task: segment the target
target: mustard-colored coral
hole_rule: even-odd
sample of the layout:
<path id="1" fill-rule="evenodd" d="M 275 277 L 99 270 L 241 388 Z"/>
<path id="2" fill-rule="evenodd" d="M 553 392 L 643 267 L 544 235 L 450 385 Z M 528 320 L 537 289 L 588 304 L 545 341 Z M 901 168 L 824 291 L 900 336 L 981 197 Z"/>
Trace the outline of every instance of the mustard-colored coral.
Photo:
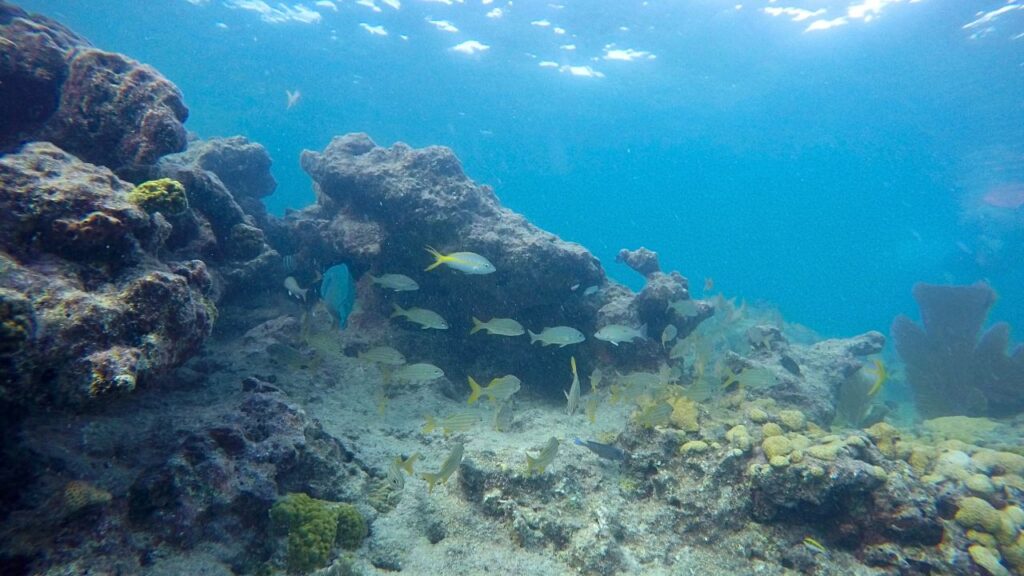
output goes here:
<path id="1" fill-rule="evenodd" d="M 793 449 L 792 444 L 789 439 L 784 436 L 773 436 L 765 439 L 762 444 L 762 448 L 766 458 L 770 460 L 777 456 L 787 456 Z"/>
<path id="2" fill-rule="evenodd" d="M 347 548 L 357 547 L 367 535 L 366 521 L 354 506 L 314 499 L 303 493 L 292 493 L 279 500 L 270 510 L 272 526 L 276 531 L 287 535 L 287 546 L 286 559 L 288 569 L 293 572 L 306 573 L 326 565 L 335 541 Z"/>
<path id="3" fill-rule="evenodd" d="M 184 186 L 178 181 L 168 178 L 164 178 L 141 183 L 128 193 L 127 200 L 149 213 L 160 212 L 168 216 L 178 215 L 187 210 L 189 206 Z"/>
<path id="4" fill-rule="evenodd" d="M 798 431 L 803 430 L 806 426 L 806 418 L 802 412 L 798 410 L 783 410 L 779 412 L 779 421 L 784 427 L 792 431 Z"/>
<path id="5" fill-rule="evenodd" d="M 697 403 L 692 400 L 681 396 L 667 400 L 672 407 L 672 412 L 670 417 L 670 421 L 674 427 L 687 432 L 698 432 L 700 428 L 698 420 L 698 408 Z"/>
<path id="6" fill-rule="evenodd" d="M 1002 520 L 1000 513 L 986 501 L 977 497 L 966 497 L 960 501 L 958 510 L 955 516 L 956 521 L 966 528 L 977 528 L 994 535 L 999 530 Z"/>

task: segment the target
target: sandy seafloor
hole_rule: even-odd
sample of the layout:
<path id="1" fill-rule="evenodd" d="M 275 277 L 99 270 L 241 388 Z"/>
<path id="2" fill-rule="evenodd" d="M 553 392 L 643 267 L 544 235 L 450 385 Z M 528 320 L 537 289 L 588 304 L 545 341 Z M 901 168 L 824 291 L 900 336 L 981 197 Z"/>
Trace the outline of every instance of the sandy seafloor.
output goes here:
<path id="1" fill-rule="evenodd" d="M 471 431 L 444 436 L 439 430 L 424 434 L 425 415 L 443 415 L 466 409 L 469 386 L 445 379 L 430 384 L 393 386 L 382 411 L 381 392 L 389 381 L 379 365 L 344 354 L 345 348 L 388 343 L 375 340 L 392 331 L 349 329 L 339 333 L 321 325 L 305 347 L 297 340 L 290 343 L 309 354 L 309 361 L 280 360 L 264 350 L 268 340 L 210 340 L 203 355 L 192 361 L 212 370 L 198 388 L 179 390 L 142 390 L 122 400 L 127 411 L 112 407 L 118 418 L 139 419 L 141 428 L 159 419 L 189 418 L 208 410 L 215 415 L 242 396 L 240 380 L 253 375 L 276 386 L 354 453 L 354 459 L 374 470 L 382 483 L 390 461 L 398 455 L 420 454 L 415 476 L 407 478 L 402 492 L 390 500 L 394 508 L 378 514 L 362 504 L 372 520 L 370 538 L 350 557 L 357 574 L 393 574 L 398 572 L 373 566 L 376 551 L 401 558 L 401 573 L 461 575 L 500 574 L 549 575 L 581 573 L 571 565 L 574 546 L 599 545 L 613 524 L 620 538 L 622 556 L 615 574 L 683 575 L 797 574 L 776 563 L 749 559 L 750 532 L 759 539 L 779 537 L 779 528 L 750 521 L 742 531 L 710 538 L 698 533 L 675 534 L 661 498 L 637 498 L 629 492 L 620 463 L 602 459 L 573 442 L 573 438 L 610 438 L 628 427 L 635 407 L 627 403 L 609 404 L 605 389 L 595 423 L 590 423 L 583 409 L 568 417 L 564 402 L 530 395 L 525 389 L 516 395 L 515 421 L 510 432 L 497 432 L 492 425 L 495 408 L 484 398 L 472 408 L 481 418 Z M 463 493 L 459 476 L 471 462 L 512 476 L 525 473 L 525 453 L 536 455 L 551 436 L 561 441 L 558 455 L 537 484 L 539 500 L 558 507 L 560 519 L 581 528 L 562 550 L 545 543 L 525 545 L 516 538 L 515 520 L 489 515 Z M 189 553 L 175 550 L 157 561 L 147 573 L 160 576 L 176 574 L 228 575 L 230 571 L 201 545 Z M 431 492 L 418 474 L 437 470 L 456 442 L 465 442 L 465 458 L 459 472 Z M 841 551 L 829 550 L 827 557 L 816 554 L 817 574 L 878 574 Z M 287 333 L 299 338 L 296 327 L 301 309 L 295 305 L 293 321 L 286 315 L 267 323 L 285 327 L 271 339 L 278 341 Z M 441 528 L 445 537 L 433 544 L 427 533 Z M 584 402 L 590 393 L 586 377 L 581 375 Z M 538 352 L 571 355 L 571 347 L 556 353 L 552 347 Z M 567 373 L 551 376 L 569 383 L 571 376 Z M 425 339 L 432 333 L 409 327 Z M 551 510 L 533 509 L 539 519 Z M 667 428 L 654 431 L 655 436 L 674 432 Z M 447 397 L 446 389 L 460 397 Z"/>

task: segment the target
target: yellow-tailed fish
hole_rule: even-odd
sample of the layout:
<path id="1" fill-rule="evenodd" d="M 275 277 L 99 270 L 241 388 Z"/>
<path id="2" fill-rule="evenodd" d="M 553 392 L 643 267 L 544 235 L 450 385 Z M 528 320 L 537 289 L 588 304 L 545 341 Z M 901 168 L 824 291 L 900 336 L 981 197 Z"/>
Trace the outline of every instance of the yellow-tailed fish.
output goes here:
<path id="1" fill-rule="evenodd" d="M 487 387 L 482 387 L 470 376 L 468 380 L 471 391 L 467 404 L 472 405 L 482 396 L 488 396 L 492 402 L 502 402 L 508 399 L 520 390 L 521 386 L 521 382 L 519 378 L 513 375 L 508 375 L 491 380 Z"/>
<path id="2" fill-rule="evenodd" d="M 527 475 L 538 474 L 543 474 L 547 466 L 550 465 L 558 453 L 559 443 L 556 438 L 551 437 L 545 446 L 536 457 L 532 457 L 528 454 L 526 455 L 527 467 Z"/>
<path id="3" fill-rule="evenodd" d="M 476 413 L 469 411 L 459 411 L 447 416 L 438 422 L 431 416 L 426 416 L 426 422 L 421 430 L 423 434 L 428 434 L 435 430 L 439 425 L 442 428 L 443 434 L 447 436 L 454 432 L 464 432 L 470 430 L 479 421 L 479 417 Z"/>
<path id="4" fill-rule="evenodd" d="M 582 342 L 585 340 L 585 336 L 579 331 L 574 328 L 566 326 L 557 326 L 555 327 L 545 327 L 539 334 L 529 331 L 531 343 L 540 342 L 543 346 L 556 345 L 561 347 Z"/>
<path id="5" fill-rule="evenodd" d="M 669 359 L 675 360 L 676 359 L 682 358 L 686 355 L 689 344 L 684 340 L 678 340 L 673 346 L 669 352 Z"/>
<path id="6" fill-rule="evenodd" d="M 678 330 L 675 325 L 671 324 L 667 324 L 663 330 L 661 336 L 661 341 L 663 349 L 667 349 L 667 344 L 672 341 L 676 338 L 678 334 Z"/>
<path id="7" fill-rule="evenodd" d="M 651 428 L 666 425 L 670 420 L 673 408 L 670 404 L 664 401 L 658 401 L 642 409 L 634 418 L 635 422 L 644 427 Z"/>
<path id="8" fill-rule="evenodd" d="M 427 383 L 445 376 L 443 370 L 436 366 L 428 363 L 416 363 L 403 366 L 392 373 L 393 378 L 400 381 L 411 384 L 420 384 Z"/>
<path id="9" fill-rule="evenodd" d="M 448 329 L 449 325 L 439 314 L 430 310 L 421 308 L 414 308 L 404 309 L 397 304 L 393 304 L 394 310 L 390 318 L 403 317 L 409 321 L 418 324 L 424 329 Z"/>
<path id="10" fill-rule="evenodd" d="M 513 337 L 520 336 L 525 333 L 524 327 L 520 323 L 513 319 L 509 318 L 494 318 L 488 321 L 484 322 L 475 317 L 472 318 L 473 326 L 469 334 L 474 334 L 481 330 L 485 330 L 488 334 L 495 335 Z"/>
<path id="11" fill-rule="evenodd" d="M 408 276 L 401 274 L 384 274 L 380 276 L 368 275 L 372 283 L 397 292 L 402 291 L 415 291 L 419 289 L 418 283 Z"/>
<path id="12" fill-rule="evenodd" d="M 617 324 L 611 324 L 604 327 L 597 331 L 594 336 L 596 339 L 608 342 L 616 346 L 623 342 L 631 342 L 635 340 L 643 340 L 647 338 L 647 327 L 645 323 L 639 329 Z"/>
<path id="13" fill-rule="evenodd" d="M 456 252 L 449 254 L 443 254 L 429 246 L 425 248 L 435 259 L 433 263 L 424 270 L 429 271 L 443 265 L 466 274 L 479 275 L 489 274 L 497 271 L 491 262 L 481 255 L 471 252 Z"/>
<path id="14" fill-rule="evenodd" d="M 805 536 L 803 540 L 803 544 L 810 549 L 816 552 L 824 555 L 828 555 L 828 549 L 821 543 L 815 539 L 809 536 Z"/>
<path id="15" fill-rule="evenodd" d="M 596 393 L 601 382 L 603 378 L 603 373 L 599 368 L 595 368 L 591 373 L 589 377 L 589 381 L 591 386 L 592 393 Z"/>
<path id="16" fill-rule="evenodd" d="M 428 483 L 428 492 L 431 492 L 436 484 L 444 484 L 448 479 L 460 466 L 464 455 L 464 445 L 461 443 L 457 443 L 437 473 L 422 473 L 420 477 Z"/>
<path id="17" fill-rule="evenodd" d="M 575 412 L 578 406 L 580 397 L 580 385 L 575 358 L 573 355 L 570 363 L 573 380 L 572 381 L 570 391 L 563 391 L 567 399 L 567 412 L 569 416 L 572 416 Z"/>
<path id="18" fill-rule="evenodd" d="M 400 466 L 395 462 L 401 459 L 397 459 L 391 462 L 388 467 L 386 473 L 386 480 L 393 492 L 398 492 L 404 489 L 405 483 L 405 479 Z"/>
<path id="19" fill-rule="evenodd" d="M 373 362 L 390 366 L 400 366 L 405 364 L 406 360 L 404 356 L 396 349 L 386 346 L 378 346 L 358 353 L 358 358 L 362 360 Z"/>
<path id="20" fill-rule="evenodd" d="M 649 388 L 657 386 L 662 380 L 660 375 L 655 373 L 635 371 L 625 375 L 620 375 L 620 381 L 628 387 L 638 386 L 642 388 Z"/>
<path id="21" fill-rule="evenodd" d="M 596 416 L 599 404 L 599 400 L 597 396 L 592 394 L 588 399 L 585 408 L 586 417 L 591 424 L 596 424 Z"/>
<path id="22" fill-rule="evenodd" d="M 882 388 L 888 377 L 886 366 L 884 364 L 880 359 L 874 359 L 874 371 L 869 371 L 869 375 L 873 376 L 874 381 L 868 392 L 868 396 L 871 397 L 875 396 Z"/>
<path id="23" fill-rule="evenodd" d="M 420 453 L 417 452 L 408 457 L 404 458 L 401 456 L 396 457 L 393 462 L 399 468 L 404 471 L 409 475 L 413 475 L 414 471 L 414 465 L 420 456 Z"/>

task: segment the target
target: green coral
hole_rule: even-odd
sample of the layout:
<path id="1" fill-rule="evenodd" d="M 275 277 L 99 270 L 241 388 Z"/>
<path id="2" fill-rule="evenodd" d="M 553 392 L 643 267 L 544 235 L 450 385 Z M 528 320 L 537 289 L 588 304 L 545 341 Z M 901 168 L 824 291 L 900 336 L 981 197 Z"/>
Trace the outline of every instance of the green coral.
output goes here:
<path id="1" fill-rule="evenodd" d="M 168 178 L 161 179 L 144 182 L 135 187 L 128 195 L 127 200 L 149 213 L 160 212 L 169 216 L 181 214 L 189 208 L 184 186 L 178 181 Z"/>
<path id="2" fill-rule="evenodd" d="M 368 534 L 368 526 L 363 516 L 354 506 L 347 504 L 338 504 L 338 517 L 336 541 L 345 549 L 353 550 L 359 547 Z"/>
<path id="3" fill-rule="evenodd" d="M 269 510 L 273 528 L 279 533 L 287 534 L 286 562 L 289 572 L 306 573 L 326 565 L 335 542 L 348 549 L 357 548 L 368 533 L 366 521 L 356 508 L 348 504 L 330 502 L 312 498 L 305 493 L 291 493 L 280 500 Z"/>

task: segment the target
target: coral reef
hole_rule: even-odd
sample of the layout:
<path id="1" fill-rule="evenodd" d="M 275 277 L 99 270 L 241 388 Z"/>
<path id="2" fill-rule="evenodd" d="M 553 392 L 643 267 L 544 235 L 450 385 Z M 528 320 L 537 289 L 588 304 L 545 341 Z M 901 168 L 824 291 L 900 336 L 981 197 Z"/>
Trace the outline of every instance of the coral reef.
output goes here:
<path id="1" fill-rule="evenodd" d="M 0 150 L 11 150 L 24 142 L 46 140 L 90 163 L 106 166 L 123 177 L 131 179 L 164 155 L 184 148 L 186 140 L 183 124 L 189 114 L 178 89 L 152 68 L 120 55 L 94 49 L 89 42 L 59 24 L 39 15 L 32 15 L 6 2 L 0 2 L 0 34 L 6 41 L 0 45 L 0 142 Z"/>
<path id="2" fill-rule="evenodd" d="M 169 178 L 184 184 L 191 210 L 174 221 L 174 228 L 166 242 L 165 249 L 176 260 L 200 259 L 207 263 L 213 277 L 215 299 L 219 301 L 243 288 L 249 296 L 261 289 L 278 286 L 281 260 L 279 253 L 270 247 L 261 226 L 274 228 L 259 199 L 271 193 L 276 185 L 270 173 L 270 160 L 264 148 L 243 138 L 235 137 L 190 142 L 185 151 L 163 157 L 148 175 L 154 178 Z"/>
<path id="3" fill-rule="evenodd" d="M 1008 353 L 1010 326 L 998 322 L 982 334 L 981 330 L 995 299 L 995 293 L 987 284 L 979 283 L 969 286 L 943 286 L 923 284 L 914 285 L 913 294 L 921 311 L 922 325 L 918 325 L 906 316 L 899 316 L 893 321 L 892 332 L 896 349 L 906 364 L 907 379 L 913 390 L 918 409 L 925 417 L 960 414 L 971 416 L 1003 416 L 1016 414 L 1024 410 L 1024 346 L 1018 346 Z"/>
<path id="4" fill-rule="evenodd" d="M 167 266 L 155 257 L 162 243 L 165 220 L 159 215 L 151 217 L 128 200 L 132 188 L 105 169 L 86 164 L 48 143 L 26 145 L 20 152 L 0 157 L 0 259 L 5 341 L 4 362 L 20 368 L 4 374 L 3 399 L 14 403 L 78 404 L 112 390 L 132 390 L 140 376 L 172 368 L 193 353 L 212 330 L 211 306 L 207 296 L 208 278 L 202 262 Z M 189 269 L 187 276 L 177 273 L 183 267 Z"/>
<path id="5" fill-rule="evenodd" d="M 285 496 L 270 509 L 272 529 L 287 536 L 286 561 L 289 570 L 298 573 L 305 573 L 325 566 L 336 542 L 345 549 L 358 548 L 368 533 L 366 523 L 359 511 L 349 504 L 337 503 L 314 499 L 303 493 L 292 493 Z"/>
<path id="6" fill-rule="evenodd" d="M 167 178 L 147 181 L 136 186 L 127 196 L 127 200 L 151 214 L 156 212 L 160 212 L 168 216 L 177 216 L 188 209 L 188 202 L 184 187 L 177 181 Z"/>

